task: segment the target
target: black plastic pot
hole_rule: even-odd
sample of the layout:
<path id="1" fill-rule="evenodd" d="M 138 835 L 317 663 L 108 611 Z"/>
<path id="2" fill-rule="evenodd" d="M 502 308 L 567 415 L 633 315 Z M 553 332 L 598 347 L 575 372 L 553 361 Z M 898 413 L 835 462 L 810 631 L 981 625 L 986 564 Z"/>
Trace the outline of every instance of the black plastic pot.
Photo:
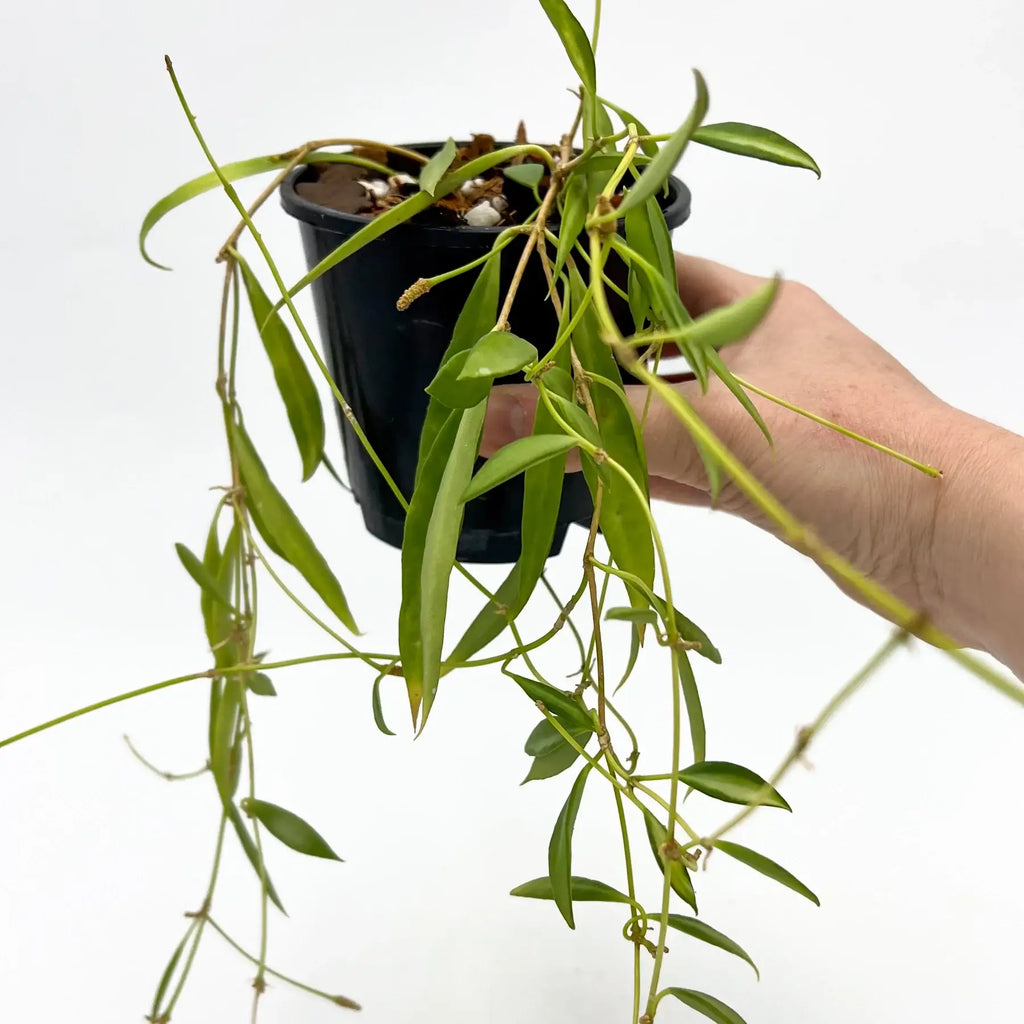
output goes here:
<path id="1" fill-rule="evenodd" d="M 396 300 L 413 281 L 449 271 L 487 253 L 500 229 L 406 223 L 373 241 L 314 282 L 313 297 L 328 366 L 373 447 L 407 498 L 412 495 L 419 440 L 428 400 L 424 390 L 435 375 L 475 275 L 463 274 L 428 292 L 403 313 L 396 309 Z M 464 562 L 515 562 L 520 553 L 523 481 L 521 476 L 468 503 L 456 556 Z M 369 533 L 394 546 L 401 546 L 405 513 L 338 408 L 349 479 Z M 279 189 L 284 209 L 299 221 L 306 260 L 310 269 L 366 224 L 368 218 L 324 207 L 301 195 L 295 186 L 315 179 L 316 167 L 298 167 Z M 516 298 L 512 317 L 515 331 L 544 351 L 555 338 L 557 324 L 541 266 L 531 259 Z M 581 474 L 566 474 L 552 554 L 559 553 L 570 522 L 589 522 L 591 499 Z M 670 230 L 684 222 L 690 211 L 690 192 L 680 181 L 672 177 L 664 212 Z M 507 288 L 524 243 L 518 240 L 502 251 L 501 292 Z M 623 301 L 612 308 L 624 329 L 631 323 Z M 410 145 L 427 156 L 439 150 L 440 143 Z"/>

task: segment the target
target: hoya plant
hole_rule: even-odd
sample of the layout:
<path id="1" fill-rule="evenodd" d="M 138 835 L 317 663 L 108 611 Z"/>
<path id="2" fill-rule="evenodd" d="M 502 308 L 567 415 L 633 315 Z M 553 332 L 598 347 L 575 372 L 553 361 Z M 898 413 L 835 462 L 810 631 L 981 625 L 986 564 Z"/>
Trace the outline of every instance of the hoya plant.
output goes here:
<path id="1" fill-rule="evenodd" d="M 149 233 L 172 209 L 217 188 L 231 205 L 218 258 L 224 275 L 215 361 L 226 458 L 206 537 L 175 545 L 182 567 L 194 581 L 212 661 L 198 669 L 72 712 L 0 742 L 1 747 L 108 705 L 175 686 L 209 687 L 208 762 L 202 771 L 218 794 L 214 863 L 157 983 L 147 1019 L 156 1024 L 173 1019 L 204 936 L 217 935 L 253 963 L 254 1017 L 269 975 L 352 1010 L 359 993 L 327 993 L 279 974 L 267 963 L 268 933 L 284 900 L 271 879 L 278 842 L 305 856 L 338 859 L 328 837 L 255 786 L 254 716 L 273 714 L 274 678 L 314 661 L 344 661 L 367 688 L 367 722 L 394 736 L 382 710 L 381 685 L 404 685 L 414 735 L 427 728 L 448 675 L 470 668 L 489 670 L 536 708 L 536 726 L 524 740 L 526 782 L 562 788 L 566 798 L 551 828 L 544 875 L 524 880 L 510 892 L 574 927 L 577 902 L 619 904 L 624 952 L 632 961 L 631 1022 L 651 1024 L 666 998 L 720 1024 L 739 1024 L 742 1016 L 667 953 L 685 940 L 709 944 L 758 968 L 742 946 L 699 915 L 699 891 L 716 883 L 714 862 L 728 857 L 817 904 L 816 892 L 770 856 L 731 839 L 735 827 L 760 807 L 788 812 L 783 778 L 839 708 L 910 635 L 932 642 L 1019 704 L 1024 690 L 962 652 L 923 618 L 855 570 L 783 509 L 659 371 L 663 358 L 681 356 L 703 389 L 716 377 L 771 440 L 751 396 L 783 402 L 730 372 L 721 350 L 749 335 L 769 310 L 781 283 L 776 278 L 749 298 L 694 319 L 679 298 L 670 231 L 684 216 L 688 194 L 673 173 L 690 144 L 820 173 L 811 155 L 773 130 L 738 122 L 708 123 L 708 84 L 694 72 L 692 105 L 674 131 L 656 131 L 600 93 L 595 57 L 602 18 L 599 0 L 588 32 L 563 0 L 539 0 L 577 77 L 573 118 L 558 141 L 530 142 L 523 127 L 508 145 L 486 135 L 417 147 L 356 138 L 327 138 L 266 156 L 221 164 L 200 130 L 169 58 L 169 78 L 210 169 L 162 198 L 145 216 L 138 243 L 149 262 Z M 715 498 L 726 481 L 745 495 L 793 546 L 812 558 L 896 626 L 890 639 L 799 734 L 786 758 L 768 778 L 740 764 L 710 759 L 699 689 L 722 654 L 679 605 L 650 494 L 642 435 L 651 402 L 665 402 L 696 442 Z M 245 424 L 245 399 L 236 386 L 242 331 L 259 338 L 273 371 L 304 481 L 320 470 L 341 477 L 325 453 L 327 430 L 315 378 L 326 381 L 342 420 L 348 471 L 372 533 L 401 545 L 401 605 L 394 651 L 363 650 L 358 628 L 375 610 L 351 608 L 340 572 L 328 562 L 268 471 Z M 336 314 L 330 285 L 351 274 L 342 304 L 349 334 L 368 319 L 385 353 L 392 335 L 410 342 L 403 360 L 426 360 L 410 396 L 395 395 L 389 414 L 412 437 L 389 434 L 354 367 L 326 343 Z M 620 877 L 596 879 L 574 873 L 573 828 L 586 790 L 608 786 L 615 808 L 607 827 L 622 849 Z M 262 651 L 267 622 L 256 611 L 264 587 L 278 587 L 329 637 L 332 652 L 274 661 Z M 646 701 L 665 700 L 668 763 L 647 763 L 641 738 L 616 703 L 645 645 L 656 650 L 666 685 L 645 679 Z M 253 869 L 260 933 L 246 941 L 230 935 L 215 917 L 222 849 L 238 842 Z M 531 433 L 481 460 L 481 436 L 491 390 L 513 381 L 532 385 L 538 400 Z M 277 192 L 303 213 L 309 271 L 295 283 L 285 280 L 256 223 Z M 559 596 L 543 573 L 569 522 L 584 523 L 586 538 L 576 587 Z M 387 239 L 422 258 L 386 296 L 387 312 L 357 295 L 380 282 Z M 499 507 L 516 521 L 499 548 L 470 545 L 482 509 Z M 479 614 L 462 623 L 447 614 L 453 573 L 479 591 Z M 578 669 L 570 680 L 544 674 L 540 652 L 557 643 L 578 649 Z M 326 358 L 294 301 L 308 287 L 315 292 Z M 682 804 L 691 789 L 723 804 L 718 820 L 697 821 Z M 474 561 L 509 561 L 507 576 L 493 591 L 477 578 Z M 527 636 L 518 625 L 525 608 L 549 608 L 550 628 Z M 451 241 L 444 256 L 416 245 L 416 232 L 443 231 Z M 232 183 L 266 173 L 272 177 L 255 199 L 245 203 Z M 816 417 L 821 422 L 934 476 L 937 471 Z M 415 321 L 445 328 L 438 348 L 406 326 Z M 648 401 L 639 416 L 623 390 L 626 382 L 648 388 Z M 294 592 L 278 572 L 286 562 L 307 588 Z M 379 380 L 400 376 L 406 366 L 372 369 Z M 392 512 L 370 513 L 374 488 Z M 339 212 L 347 226 L 316 233 Z M 431 317 L 416 321 L 417 309 L 433 301 Z M 565 472 L 572 457 L 582 474 Z"/>

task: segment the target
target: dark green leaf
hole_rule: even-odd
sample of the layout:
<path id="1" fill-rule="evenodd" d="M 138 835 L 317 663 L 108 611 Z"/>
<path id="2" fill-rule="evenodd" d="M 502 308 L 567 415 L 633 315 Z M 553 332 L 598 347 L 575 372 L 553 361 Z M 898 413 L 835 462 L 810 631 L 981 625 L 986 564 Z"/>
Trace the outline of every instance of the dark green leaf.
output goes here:
<path id="1" fill-rule="evenodd" d="M 631 675 L 637 661 L 640 649 L 640 631 L 642 626 L 634 625 L 631 631 L 631 640 L 629 657 L 620 680 L 616 686 L 614 692 L 618 692 Z"/>
<path id="2" fill-rule="evenodd" d="M 220 582 L 211 574 L 197 556 L 188 549 L 184 544 L 176 543 L 175 550 L 184 568 L 192 578 L 201 588 L 205 597 L 219 604 L 230 612 L 234 612 L 227 593 L 222 587 Z"/>
<path id="3" fill-rule="evenodd" d="M 495 452 L 473 478 L 463 497 L 463 501 L 467 502 L 530 468 L 557 456 L 565 456 L 576 443 L 573 438 L 562 435 L 532 435 L 514 441 Z"/>
<path id="4" fill-rule="evenodd" d="M 678 666 L 680 683 L 687 711 L 694 759 L 702 762 L 706 757 L 706 729 L 701 700 L 695 678 L 686 652 L 673 650 L 672 655 Z"/>
<path id="5" fill-rule="evenodd" d="M 448 409 L 466 409 L 476 405 L 488 397 L 493 383 L 492 379 L 487 377 L 468 379 L 460 377 L 471 352 L 463 351 L 454 354 L 441 367 L 426 389 L 427 394 Z"/>
<path id="6" fill-rule="evenodd" d="M 532 757 L 541 757 L 555 752 L 569 745 L 561 734 L 555 727 L 552 722 L 545 718 L 536 725 L 528 737 L 524 746 L 524 751 Z M 585 746 L 591 735 L 591 730 L 587 729 L 571 733 L 573 737 L 581 746 Z"/>
<path id="7" fill-rule="evenodd" d="M 605 615 L 605 619 L 616 621 L 625 621 L 637 624 L 641 623 L 652 625 L 656 625 L 658 621 L 657 613 L 649 608 L 616 607 L 608 610 Z"/>
<path id="8" fill-rule="evenodd" d="M 375 724 L 381 733 L 391 736 L 397 735 L 389 729 L 383 715 L 380 692 L 380 687 L 385 675 L 383 673 L 375 679 L 372 689 L 372 709 Z"/>
<path id="9" fill-rule="evenodd" d="M 475 407 L 454 413 L 459 419 L 452 446 L 439 482 L 424 541 L 420 579 L 420 624 L 422 667 L 422 714 L 421 731 L 425 725 L 432 705 L 440 675 L 449 583 L 464 515 L 462 496 L 469 482 L 476 459 L 487 405 L 486 400 Z"/>
<path id="10" fill-rule="evenodd" d="M 571 894 L 573 902 L 601 902 L 631 904 L 629 897 L 603 882 L 574 875 L 571 879 Z M 510 895 L 528 898 L 553 900 L 554 896 L 551 886 L 550 877 L 546 876 L 523 883 L 512 890 Z"/>
<path id="11" fill-rule="evenodd" d="M 580 755 L 577 750 L 564 740 L 562 745 L 549 753 L 535 757 L 528 773 L 523 782 L 542 780 L 557 776 L 572 766 Z M 592 732 L 571 733 L 581 748 L 585 748 L 592 736 Z"/>
<path id="12" fill-rule="evenodd" d="M 654 266 L 659 266 L 659 254 L 655 246 L 646 204 L 635 207 L 627 212 L 624 219 L 626 244 L 641 257 Z M 627 291 L 630 312 L 632 317 L 635 331 L 639 333 L 644 327 L 649 309 L 659 310 L 661 306 L 656 294 L 652 297 L 646 281 L 646 277 L 635 264 L 629 266 Z"/>
<path id="13" fill-rule="evenodd" d="M 469 354 L 458 379 L 463 380 L 478 378 L 494 378 L 511 374 L 536 361 L 538 357 L 537 349 L 529 342 L 507 331 L 493 331 L 478 340 Z"/>
<path id="14" fill-rule="evenodd" d="M 157 1021 L 163 998 L 186 943 L 192 937 L 195 921 L 193 927 L 188 930 L 175 949 L 160 979 L 154 998 L 151 1013 L 148 1019 L 152 1021 Z"/>
<path id="15" fill-rule="evenodd" d="M 242 682 L 236 675 L 225 678 L 218 705 L 212 733 L 211 768 L 218 791 L 225 804 L 229 804 L 237 788 L 241 756 L 240 742 L 238 736 L 242 705 Z"/>
<path id="16" fill-rule="evenodd" d="M 663 143 L 658 153 L 647 167 L 638 182 L 626 193 L 626 197 L 619 208 L 618 215 L 623 216 L 628 210 L 642 205 L 661 190 L 681 158 L 690 139 L 705 117 L 708 105 L 708 94 L 705 80 L 699 71 L 694 71 L 696 86 L 696 99 L 687 118 L 670 139 Z"/>
<path id="17" fill-rule="evenodd" d="M 558 816 L 549 842 L 548 859 L 549 875 L 554 902 L 571 929 L 575 927 L 573 915 L 571 866 L 572 860 L 572 837 L 581 800 L 591 766 L 587 764 L 576 779 L 567 799 Z"/>
<path id="18" fill-rule="evenodd" d="M 700 628 L 677 609 L 673 608 L 676 626 L 678 632 L 682 639 L 690 643 L 700 643 L 697 653 L 717 664 L 721 664 L 721 654 L 708 637 Z M 667 625 L 667 607 L 663 599 L 657 595 L 653 595 L 656 609 Z"/>
<path id="19" fill-rule="evenodd" d="M 672 987 L 664 989 L 664 994 L 672 995 L 686 1005 L 696 1010 L 713 1021 L 717 1024 L 746 1024 L 743 1018 L 723 1002 L 710 995 L 694 990 Z"/>
<path id="20" fill-rule="evenodd" d="M 548 172 L 546 167 L 542 164 L 536 163 L 524 163 L 503 168 L 502 172 L 505 177 L 518 184 L 535 190 L 544 176 Z"/>
<path id="21" fill-rule="evenodd" d="M 575 390 L 575 385 L 570 374 L 560 366 L 555 365 L 546 370 L 543 375 L 543 382 L 548 390 L 568 401 L 572 401 Z M 564 304 L 562 310 L 568 310 L 568 304 Z"/>
<path id="22" fill-rule="evenodd" d="M 557 280 L 566 261 L 584 228 L 587 214 L 587 192 L 585 176 L 580 173 L 572 173 L 565 187 L 561 221 L 558 227 L 558 242 L 553 273 L 553 279 Z"/>
<path id="23" fill-rule="evenodd" d="M 811 156 L 793 143 L 771 130 L 743 123 L 728 122 L 701 126 L 693 135 L 693 141 L 720 150 L 784 165 L 803 168 L 813 171 L 819 179 L 821 175 L 819 167 Z"/>
<path id="24" fill-rule="evenodd" d="M 225 808 L 235 830 L 241 845 L 257 876 L 265 882 L 267 895 L 282 913 L 286 913 L 267 872 L 265 864 L 261 859 L 259 850 L 248 830 L 237 807 L 234 803 L 229 803 Z"/>
<path id="25" fill-rule="evenodd" d="M 276 696 L 276 691 L 271 680 L 265 673 L 259 672 L 253 672 L 247 676 L 245 682 L 249 690 L 255 694 L 262 696 Z"/>
<path id="26" fill-rule="evenodd" d="M 272 835 L 291 849 L 309 856 L 335 860 L 341 860 L 318 832 L 303 819 L 287 809 L 266 801 L 249 798 L 241 800 L 241 808 L 248 816 L 256 818 Z"/>
<path id="27" fill-rule="evenodd" d="M 332 612 L 353 632 L 358 632 L 339 581 L 297 517 L 270 479 L 244 428 L 240 423 L 232 423 L 231 430 L 240 474 L 245 488 L 247 507 L 260 534 L 271 549 L 296 568 Z"/>
<path id="28" fill-rule="evenodd" d="M 509 673 L 531 700 L 542 703 L 548 712 L 558 720 L 568 732 L 581 731 L 590 731 L 593 727 L 593 722 L 589 713 L 572 696 L 545 683 L 513 673 Z"/>
<path id="29" fill-rule="evenodd" d="M 549 396 L 555 411 L 577 435 L 581 436 L 597 447 L 601 447 L 601 437 L 594 422 L 582 408 L 558 394 L 549 392 Z"/>
<path id="30" fill-rule="evenodd" d="M 816 905 L 820 906 L 820 901 L 814 893 L 787 870 L 768 858 L 750 849 L 733 842 L 719 839 L 715 841 L 715 847 L 735 859 L 787 887 L 804 896 Z"/>
<path id="31" fill-rule="evenodd" d="M 679 772 L 678 778 L 692 789 L 725 802 L 746 805 L 755 804 L 792 810 L 787 801 L 767 782 L 756 773 L 742 766 L 722 761 L 702 761 Z"/>
<path id="32" fill-rule="evenodd" d="M 596 71 L 594 55 L 587 34 L 564 0 L 539 0 L 551 23 L 558 33 L 568 57 L 583 84 L 591 94 L 596 93 Z"/>
<path id="33" fill-rule="evenodd" d="M 304 481 L 311 477 L 321 461 L 325 440 L 325 426 L 320 398 L 308 369 L 297 348 L 287 327 L 279 314 L 272 311 L 273 307 L 246 261 L 239 256 L 235 258 L 241 271 L 255 321 L 260 331 L 261 339 L 272 368 L 279 393 L 283 401 L 302 461 Z"/>
<path id="34" fill-rule="evenodd" d="M 493 256 L 481 268 L 457 320 L 450 343 L 442 358 L 442 367 L 450 363 L 454 356 L 467 351 L 495 325 L 498 313 L 500 274 L 500 256 Z M 420 470 L 432 446 L 437 433 L 448 417 L 449 409 L 431 396 L 423 428 L 421 432 L 417 470 L 417 483 Z M 456 374 L 462 370 L 463 364 L 452 364 Z M 464 381 L 462 387 L 471 388 L 476 385 Z"/>
<path id="35" fill-rule="evenodd" d="M 666 828 L 646 809 L 644 813 L 646 830 L 652 851 L 663 874 L 667 871 L 671 887 L 697 914 L 696 896 L 688 870 L 681 860 L 666 859 L 660 851 L 669 838 Z"/>
<path id="36" fill-rule="evenodd" d="M 759 980 L 759 972 L 756 965 L 744 949 L 732 940 L 700 919 L 676 914 L 668 914 L 668 921 L 669 926 L 706 943 L 726 951 L 746 961 L 754 970 Z"/>
<path id="37" fill-rule="evenodd" d="M 422 191 L 433 197 L 442 177 L 448 170 L 456 156 L 458 148 L 453 138 L 449 138 L 442 147 L 428 162 L 421 170 L 419 174 L 419 184 Z"/>

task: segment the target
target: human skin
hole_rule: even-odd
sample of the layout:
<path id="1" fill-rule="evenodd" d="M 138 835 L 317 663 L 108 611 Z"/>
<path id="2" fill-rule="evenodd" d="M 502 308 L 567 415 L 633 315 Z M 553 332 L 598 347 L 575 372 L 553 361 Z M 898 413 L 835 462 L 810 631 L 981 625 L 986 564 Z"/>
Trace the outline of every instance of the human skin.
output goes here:
<path id="1" fill-rule="evenodd" d="M 673 383 L 726 445 L 785 506 L 853 566 L 918 611 L 964 646 L 989 652 L 1024 679 L 1024 439 L 947 404 L 922 385 L 908 370 L 804 284 L 785 282 L 766 318 L 749 338 L 721 352 L 731 371 L 766 391 L 942 471 L 940 480 L 759 397 L 752 396 L 774 439 L 772 448 L 733 396 L 715 378 L 704 395 L 695 381 Z M 686 429 L 663 401 L 652 399 L 644 431 L 653 498 L 710 507 L 709 485 L 702 463 Z M 745 297 L 765 284 L 765 280 L 701 258 L 676 254 L 680 296 L 694 317 Z M 530 429 L 537 396 L 533 385 L 513 385 L 493 390 L 481 450 L 487 455 Z M 773 524 L 728 481 L 715 506 L 773 532 Z M 638 415 L 645 403 L 646 388 L 627 388 Z"/>

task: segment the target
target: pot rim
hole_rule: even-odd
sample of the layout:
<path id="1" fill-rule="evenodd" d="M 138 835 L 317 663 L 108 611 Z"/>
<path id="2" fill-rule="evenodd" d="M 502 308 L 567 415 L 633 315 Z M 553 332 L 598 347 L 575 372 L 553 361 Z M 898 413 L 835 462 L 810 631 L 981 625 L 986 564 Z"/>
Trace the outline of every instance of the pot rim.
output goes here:
<path id="1" fill-rule="evenodd" d="M 372 222 L 372 218 L 362 214 L 346 213 L 311 201 L 300 195 L 295 186 L 316 165 L 302 164 L 292 170 L 278 188 L 282 206 L 288 214 L 300 221 L 324 230 L 350 236 L 359 228 Z M 492 239 L 509 227 L 500 225 L 488 227 L 463 224 L 453 225 L 423 225 L 406 222 L 392 230 L 417 231 L 425 239 L 447 240 L 450 244 L 454 236 L 467 241 Z M 678 227 L 690 216 L 691 190 L 679 179 L 671 175 L 668 180 L 669 197 L 662 209 L 670 231 Z M 443 142 L 401 143 L 403 147 L 429 155 L 442 147 Z M 500 141 L 495 144 L 502 148 L 514 144 Z M 469 143 L 456 141 L 458 146 L 463 146 Z"/>

